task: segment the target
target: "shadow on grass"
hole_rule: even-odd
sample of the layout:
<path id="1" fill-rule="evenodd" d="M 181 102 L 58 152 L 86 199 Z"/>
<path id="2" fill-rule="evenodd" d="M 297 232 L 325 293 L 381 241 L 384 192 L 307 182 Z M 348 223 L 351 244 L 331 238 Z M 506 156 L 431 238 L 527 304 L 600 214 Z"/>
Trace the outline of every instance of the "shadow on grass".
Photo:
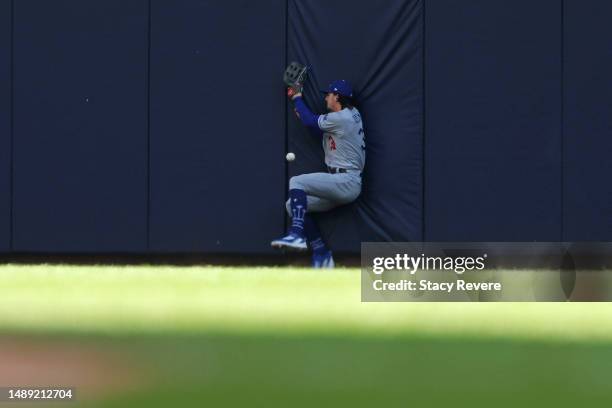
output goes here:
<path id="1" fill-rule="evenodd" d="M 130 391 L 123 391 L 91 401 L 72 403 L 65 406 L 117 407 L 307 407 L 330 406 L 370 407 L 375 406 L 399 407 L 466 406 L 472 407 L 563 406 L 609 406 L 612 401 L 608 376 L 612 368 L 612 348 L 603 344 L 574 344 L 433 337 L 368 338 L 364 337 L 244 335 L 155 335 L 123 337 L 85 336 L 30 336 L 22 334 L 10 336 L 15 341 L 26 339 L 44 346 L 63 344 L 108 353 L 134 366 L 132 373 L 116 372 L 116 376 L 128 383 L 134 380 L 141 385 Z"/>

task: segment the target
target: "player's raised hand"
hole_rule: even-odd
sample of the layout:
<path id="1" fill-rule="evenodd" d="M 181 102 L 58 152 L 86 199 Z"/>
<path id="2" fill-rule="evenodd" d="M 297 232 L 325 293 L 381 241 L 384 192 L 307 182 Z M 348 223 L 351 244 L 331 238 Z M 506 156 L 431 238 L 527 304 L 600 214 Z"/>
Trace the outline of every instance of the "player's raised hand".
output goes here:
<path id="1" fill-rule="evenodd" d="M 296 98 L 297 97 L 301 97 L 302 95 L 301 90 L 295 87 L 290 86 L 290 87 L 287 88 L 287 96 L 292 100 Z"/>
<path id="2" fill-rule="evenodd" d="M 296 62 L 292 62 L 286 69 L 284 73 L 283 78 L 284 83 L 288 86 L 287 91 L 287 96 L 292 100 L 299 96 L 302 96 L 302 92 L 303 86 L 306 80 L 308 68 L 304 65 Z"/>

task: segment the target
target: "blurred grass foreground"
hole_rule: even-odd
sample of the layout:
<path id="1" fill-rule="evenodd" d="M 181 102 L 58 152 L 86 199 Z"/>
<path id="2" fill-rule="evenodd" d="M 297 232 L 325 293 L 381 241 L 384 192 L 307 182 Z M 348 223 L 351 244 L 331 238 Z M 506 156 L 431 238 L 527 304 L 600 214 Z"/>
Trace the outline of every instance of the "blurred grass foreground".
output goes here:
<path id="1" fill-rule="evenodd" d="M 358 269 L 315 270 L 295 268 L 256 268 L 139 266 L 0 265 L 0 386 L 75 386 L 77 400 L 65 406 L 118 407 L 214 407 L 411 406 L 603 406 L 612 404 L 608 375 L 612 369 L 612 306 L 607 303 L 360 303 L 360 275 Z"/>

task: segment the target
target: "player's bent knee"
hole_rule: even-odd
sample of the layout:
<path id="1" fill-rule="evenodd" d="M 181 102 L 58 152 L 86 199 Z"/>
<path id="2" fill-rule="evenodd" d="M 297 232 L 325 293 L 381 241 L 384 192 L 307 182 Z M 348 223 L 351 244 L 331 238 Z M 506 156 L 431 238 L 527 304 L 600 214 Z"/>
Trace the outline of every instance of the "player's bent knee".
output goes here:
<path id="1" fill-rule="evenodd" d="M 289 183 L 289 189 L 293 189 L 298 188 L 295 186 L 299 183 L 296 180 L 297 176 L 294 176 L 290 178 Z"/>
<path id="2" fill-rule="evenodd" d="M 301 176 L 294 176 L 290 178 L 289 183 L 289 189 L 299 189 L 304 190 Z"/>

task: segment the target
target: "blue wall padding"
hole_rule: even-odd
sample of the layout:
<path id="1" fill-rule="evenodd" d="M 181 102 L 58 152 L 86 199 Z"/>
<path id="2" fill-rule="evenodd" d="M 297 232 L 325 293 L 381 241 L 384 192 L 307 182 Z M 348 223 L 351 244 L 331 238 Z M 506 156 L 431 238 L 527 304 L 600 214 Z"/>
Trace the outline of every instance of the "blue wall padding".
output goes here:
<path id="1" fill-rule="evenodd" d="M 4 0 L 0 2 L 0 252 L 6 252 L 10 250 L 10 229 L 11 217 L 10 213 L 11 199 L 10 187 L 11 151 L 11 136 L 10 132 L 11 112 L 11 1 Z"/>
<path id="2" fill-rule="evenodd" d="M 428 0 L 426 8 L 426 102 L 425 209 L 426 241 L 557 241 L 561 239 L 561 7 L 559 0 L 474 0 L 470 1 Z"/>
<path id="3" fill-rule="evenodd" d="M 564 215 L 564 241 L 612 241 L 612 25 L 612 2 L 603 0 L 591 0 L 586 2 L 565 1 L 564 40 Z"/>
<path id="4" fill-rule="evenodd" d="M 271 251 L 269 242 L 283 233 L 285 212 L 284 204 L 286 176 L 285 153 L 285 99 L 281 78 L 285 67 L 285 2 L 281 0 L 252 1 L 236 0 L 229 2 L 185 0 L 171 2 L 152 0 L 151 86 L 151 210 L 150 239 L 152 251 L 173 251 L 266 253 Z"/>
<path id="5" fill-rule="evenodd" d="M 136 252 L 146 250 L 147 206 L 147 62 L 148 4 L 146 0 L 123 1 L 119 0 L 15 0 L 14 203 L 14 250 L 19 251 L 71 252 Z"/>
<path id="6" fill-rule="evenodd" d="M 358 251 L 360 241 L 375 240 L 420 240 L 422 233 L 422 28 L 422 2 L 418 0 L 380 0 L 364 2 L 345 0 L 330 2 L 322 0 L 305 1 L 289 0 L 288 21 L 288 59 L 305 62 L 313 67 L 305 92 L 307 104 L 319 113 L 323 113 L 325 106 L 319 89 L 324 89 L 333 79 L 348 79 L 353 85 L 365 127 L 367 151 L 363 193 L 356 203 L 333 211 L 318 218 L 327 238 L 336 250 Z M 322 158 L 321 143 L 305 130 L 289 108 L 289 149 L 297 154 L 296 163 L 290 165 L 290 175 L 321 170 Z"/>
<path id="7" fill-rule="evenodd" d="M 322 143 L 302 126 L 285 96 L 282 75 L 287 63 L 295 60 L 312 66 L 305 90 L 306 103 L 319 114 L 325 111 L 321 90 L 334 78 L 352 81 L 365 126 L 367 154 L 363 191 L 357 202 L 315 216 L 332 250 L 358 253 L 362 241 L 612 241 L 612 12 L 608 0 L 372 0 L 364 2 L 312 0 L 130 0 L 0 0 L 0 252 L 96 253 L 113 252 L 174 252 L 270 254 L 270 240 L 281 235 L 286 225 L 285 203 L 290 176 L 324 170 Z M 298 158 L 288 165 L 283 157 L 291 150 Z"/>

